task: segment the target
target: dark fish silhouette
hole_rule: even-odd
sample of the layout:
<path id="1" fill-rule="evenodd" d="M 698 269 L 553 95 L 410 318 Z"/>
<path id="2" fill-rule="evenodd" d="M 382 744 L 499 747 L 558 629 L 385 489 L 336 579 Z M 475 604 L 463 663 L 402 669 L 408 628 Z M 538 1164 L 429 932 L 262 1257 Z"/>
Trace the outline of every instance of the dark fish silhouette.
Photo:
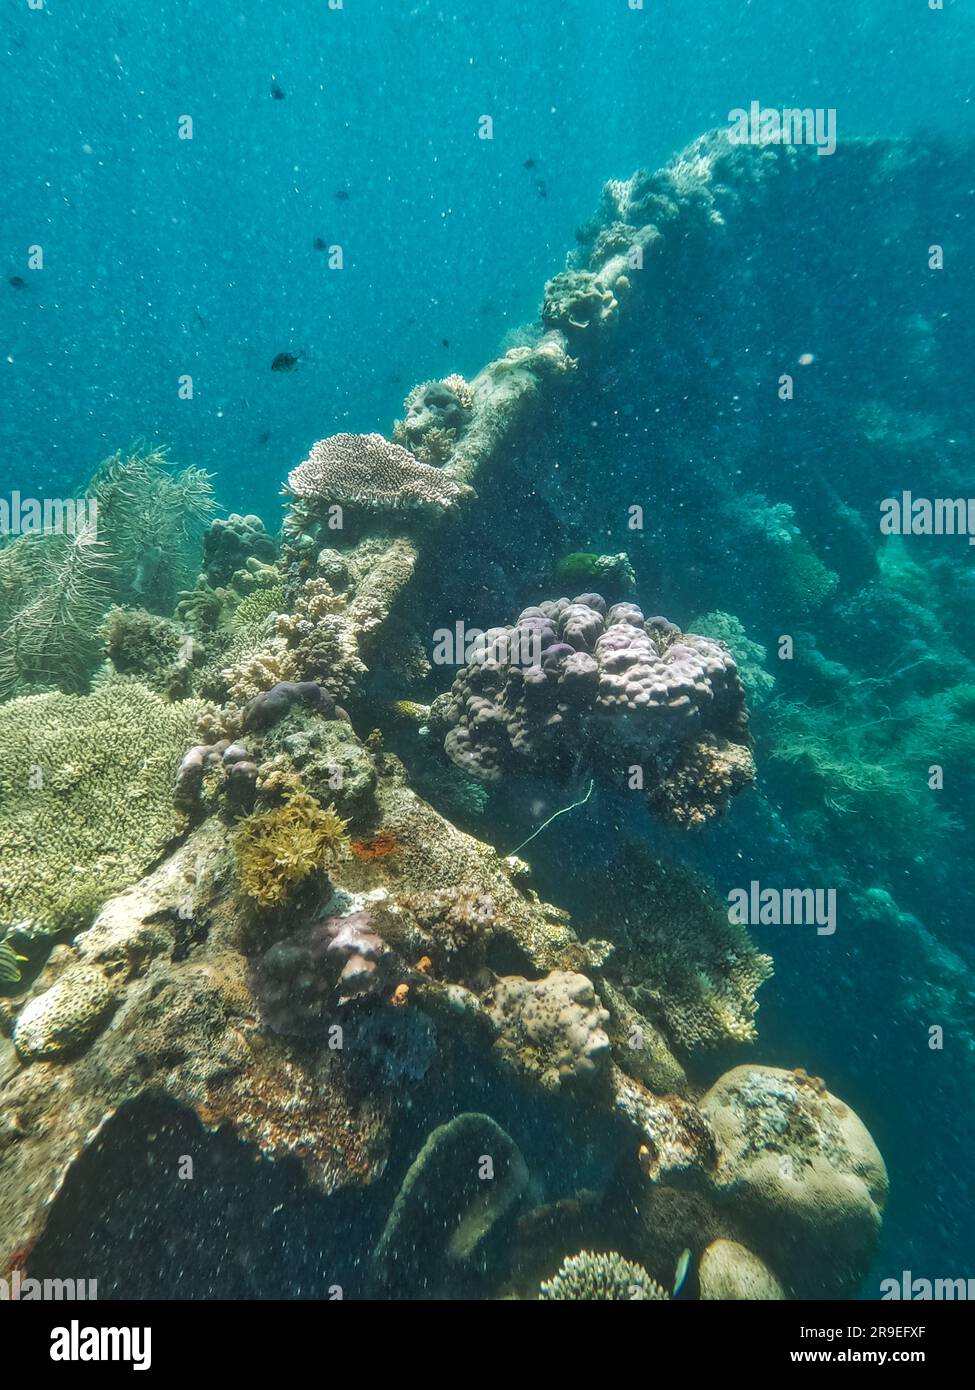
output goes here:
<path id="1" fill-rule="evenodd" d="M 323 237 L 318 236 L 314 238 L 313 245 L 314 249 L 319 252 L 324 252 L 327 248 L 328 244 Z"/>
<path id="2" fill-rule="evenodd" d="M 285 100 L 286 95 L 279 85 L 273 82 L 271 89 L 271 94 L 274 100 Z"/>
<path id="3" fill-rule="evenodd" d="M 350 197 L 350 193 L 346 190 L 337 190 L 334 196 L 338 201 L 348 201 Z"/>
<path id="4" fill-rule="evenodd" d="M 444 338 L 441 340 L 443 348 L 449 348 L 450 344 L 448 339 Z"/>
<path id="5" fill-rule="evenodd" d="M 527 169 L 532 169 L 536 167 L 536 161 L 530 158 L 524 161 L 523 167 Z"/>
<path id="6" fill-rule="evenodd" d="M 270 431 L 264 430 L 258 435 L 258 444 L 264 446 L 270 441 Z"/>
<path id="7" fill-rule="evenodd" d="M 274 372 L 289 372 L 295 369 L 299 363 L 302 353 L 295 354 L 287 352 L 281 352 L 274 357 L 270 368 Z"/>
<path id="8" fill-rule="evenodd" d="M 15 289 L 22 290 L 27 288 L 27 283 L 20 275 L 12 275 L 8 277 L 8 283 Z"/>

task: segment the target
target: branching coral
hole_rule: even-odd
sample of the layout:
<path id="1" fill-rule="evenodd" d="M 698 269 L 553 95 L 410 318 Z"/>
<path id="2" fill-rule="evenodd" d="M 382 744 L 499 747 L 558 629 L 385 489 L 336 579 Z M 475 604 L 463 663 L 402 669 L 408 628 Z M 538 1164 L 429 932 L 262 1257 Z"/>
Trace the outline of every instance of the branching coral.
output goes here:
<path id="1" fill-rule="evenodd" d="M 576 1255 L 567 1257 L 554 1277 L 540 1285 L 539 1296 L 540 1300 L 559 1301 L 634 1301 L 645 1300 L 664 1301 L 669 1297 L 662 1287 L 639 1265 L 625 1259 L 616 1252 L 594 1253 L 583 1250 Z"/>
<path id="2" fill-rule="evenodd" d="M 347 843 L 345 832 L 346 824 L 332 806 L 324 807 L 306 791 L 294 791 L 284 803 L 269 810 L 255 812 L 238 823 L 234 836 L 234 845 L 240 882 L 244 892 L 262 906 L 273 907 L 282 905 L 311 874 L 323 871 L 345 856 Z"/>
<path id="3" fill-rule="evenodd" d="M 771 958 L 757 951 L 743 926 L 730 923 L 727 912 L 703 882 L 683 867 L 665 866 L 634 846 L 597 885 L 597 898 L 613 906 L 595 917 L 599 935 L 616 944 L 604 970 L 638 1012 L 660 1027 L 680 1053 L 690 1054 L 755 1039 L 756 990 L 772 974 Z"/>

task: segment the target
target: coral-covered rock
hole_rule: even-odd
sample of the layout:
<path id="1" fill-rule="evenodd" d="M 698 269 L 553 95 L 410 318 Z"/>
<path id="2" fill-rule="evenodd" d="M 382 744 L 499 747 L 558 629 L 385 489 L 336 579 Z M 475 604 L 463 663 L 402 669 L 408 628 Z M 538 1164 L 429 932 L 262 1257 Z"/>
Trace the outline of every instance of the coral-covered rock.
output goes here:
<path id="1" fill-rule="evenodd" d="M 851 1296 L 867 1269 L 874 1249 L 887 1196 L 887 1174 L 883 1160 L 863 1123 L 816 1079 L 773 1067 L 742 1066 L 723 1075 L 700 1102 L 715 1131 L 718 1159 L 713 1181 L 717 1196 L 731 1205 L 749 1233 L 749 1244 L 771 1264 L 795 1297 L 820 1298 Z"/>
<path id="2" fill-rule="evenodd" d="M 567 1080 L 590 1082 L 605 1072 L 610 1060 L 610 1043 L 604 1027 L 610 1017 L 598 1000 L 591 982 L 584 975 L 556 970 L 534 982 L 516 977 L 503 977 L 496 982 L 488 1012 L 499 1030 L 498 1049 L 523 1070 L 534 1076 L 544 1088 L 554 1090 Z"/>

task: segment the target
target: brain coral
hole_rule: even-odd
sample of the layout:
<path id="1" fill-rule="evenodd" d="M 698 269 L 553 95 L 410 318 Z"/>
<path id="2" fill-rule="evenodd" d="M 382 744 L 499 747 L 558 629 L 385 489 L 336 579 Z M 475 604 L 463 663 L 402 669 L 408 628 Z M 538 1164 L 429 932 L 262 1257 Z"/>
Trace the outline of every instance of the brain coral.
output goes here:
<path id="1" fill-rule="evenodd" d="M 84 926 L 104 900 L 143 874 L 184 827 L 184 819 L 171 803 L 173 778 L 204 706 L 195 700 L 169 704 L 137 682 L 106 683 L 87 696 L 52 694 L 22 697 L 0 705 L 0 920 L 29 922 L 42 933 Z"/>
<path id="2" fill-rule="evenodd" d="M 585 594 L 524 609 L 514 627 L 492 628 L 485 633 L 473 661 L 459 672 L 449 693 L 438 697 L 431 709 L 431 726 L 445 732 L 444 748 L 461 771 L 490 783 L 522 769 L 559 777 L 585 767 L 606 781 L 627 787 L 636 767 L 650 807 L 656 814 L 682 824 L 696 823 L 722 810 L 728 798 L 753 778 L 743 690 L 732 655 L 719 641 L 682 632 L 663 618 L 646 618 L 634 603 L 619 603 L 610 608 L 598 594 Z"/>
<path id="3" fill-rule="evenodd" d="M 443 471 L 422 462 L 400 445 L 392 443 L 379 434 L 356 434 L 340 433 L 315 443 L 307 458 L 288 475 L 288 490 L 296 498 L 374 511 L 381 511 L 406 507 L 439 510 L 450 507 L 471 490 L 452 481 Z"/>
<path id="4" fill-rule="evenodd" d="M 539 1299 L 554 1301 L 618 1301 L 643 1300 L 666 1301 L 669 1295 L 654 1281 L 643 1267 L 627 1260 L 615 1252 L 597 1254 L 584 1250 L 577 1254 L 566 1258 L 553 1278 L 540 1285 Z"/>

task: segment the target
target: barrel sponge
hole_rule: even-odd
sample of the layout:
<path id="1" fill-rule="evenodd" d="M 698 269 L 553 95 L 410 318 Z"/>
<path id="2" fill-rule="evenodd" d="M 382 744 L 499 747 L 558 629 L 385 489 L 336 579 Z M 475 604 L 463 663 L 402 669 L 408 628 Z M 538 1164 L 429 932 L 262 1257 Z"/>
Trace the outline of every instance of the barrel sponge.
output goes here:
<path id="1" fill-rule="evenodd" d="M 610 1059 L 610 1043 L 605 1027 L 610 1015 L 601 1005 L 589 978 L 573 972 L 553 971 L 537 982 L 514 976 L 497 979 L 487 1010 L 500 1035 L 496 1045 L 502 1055 L 548 1090 L 556 1090 L 567 1080 L 590 1082 L 607 1069 Z"/>
<path id="2" fill-rule="evenodd" d="M 870 1264 L 889 1187 L 884 1162 L 864 1124 L 816 1078 L 772 1067 L 741 1066 L 721 1076 L 700 1103 L 715 1132 L 718 1159 L 712 1182 L 719 1199 L 727 1199 L 755 1252 L 770 1263 L 793 1298 L 851 1297 Z"/>
<path id="3" fill-rule="evenodd" d="M 594 1253 L 584 1250 L 565 1259 L 553 1278 L 540 1284 L 539 1299 L 545 1301 L 638 1301 L 642 1300 L 667 1301 L 668 1293 L 654 1281 L 643 1267 L 625 1259 L 618 1252 Z"/>
<path id="4" fill-rule="evenodd" d="M 452 506 L 471 490 L 454 482 L 441 470 L 420 461 L 406 449 L 376 433 L 359 434 L 340 433 L 314 443 L 307 458 L 288 474 L 288 490 L 294 497 L 327 505 L 333 504 L 375 511 L 395 510 L 401 508 L 423 508 L 438 511 Z"/>
<path id="5" fill-rule="evenodd" d="M 204 706 L 194 699 L 169 704 L 137 681 L 108 682 L 86 696 L 56 693 L 22 697 L 0 705 L 0 921 L 26 921 L 40 934 L 87 926 L 92 915 L 107 898 L 140 877 L 184 828 L 184 818 L 172 803 L 174 777 Z"/>
<path id="6" fill-rule="evenodd" d="M 97 1033 L 107 1020 L 115 1004 L 115 995 L 105 976 L 97 967 L 84 963 L 78 963 L 69 967 L 53 986 L 29 1002 L 20 1013 L 14 1029 L 13 1040 L 18 1053 L 26 1061 L 51 1061 L 76 1055 Z"/>

